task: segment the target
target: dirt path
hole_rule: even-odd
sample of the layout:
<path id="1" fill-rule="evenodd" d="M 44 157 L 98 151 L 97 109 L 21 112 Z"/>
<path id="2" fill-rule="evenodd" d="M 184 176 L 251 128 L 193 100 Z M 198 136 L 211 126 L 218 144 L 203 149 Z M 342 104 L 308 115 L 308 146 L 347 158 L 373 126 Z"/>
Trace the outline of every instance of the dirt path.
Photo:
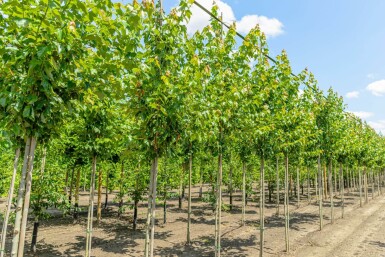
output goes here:
<path id="1" fill-rule="evenodd" d="M 289 254 L 285 253 L 283 206 L 280 207 L 280 216 L 275 216 L 275 203 L 266 203 L 265 236 L 264 257 L 295 256 L 340 256 L 385 256 L 385 218 L 385 196 L 378 196 L 360 209 L 358 191 L 346 193 L 345 201 L 346 205 L 344 221 L 340 219 L 339 197 L 335 197 L 335 225 L 330 225 L 330 209 L 328 201 L 324 203 L 324 220 L 325 226 L 323 232 L 318 232 L 318 205 L 313 194 L 312 202 L 308 204 L 306 195 L 301 196 L 301 207 L 297 208 L 294 196 L 291 202 L 290 236 L 291 250 Z M 155 232 L 155 256 L 194 256 L 201 257 L 214 255 L 214 232 L 215 228 L 214 217 L 211 206 L 198 198 L 198 187 L 193 187 L 193 205 L 191 234 L 193 243 L 189 246 L 186 245 L 186 225 L 187 213 L 185 200 L 182 209 L 178 209 L 178 199 L 170 199 L 168 203 L 167 217 L 167 224 L 163 224 L 162 206 L 157 207 L 157 224 Z M 132 256 L 136 257 L 143 256 L 144 242 L 144 226 L 146 214 L 146 202 L 140 203 L 138 231 L 132 231 L 132 210 L 128 208 L 121 219 L 117 219 L 117 204 L 112 202 L 114 196 L 110 195 L 110 211 L 104 212 L 101 223 L 95 226 L 93 234 L 93 256 L 98 257 Z M 253 199 L 246 208 L 246 227 L 240 227 L 241 213 L 241 193 L 237 191 L 234 195 L 234 209 L 230 212 L 223 212 L 222 223 L 222 256 L 241 257 L 258 256 L 259 248 L 259 230 L 258 199 Z M 38 253 L 34 256 L 45 257 L 63 256 L 80 257 L 84 255 L 86 217 L 87 213 L 83 212 L 78 222 L 74 222 L 70 216 L 62 217 L 59 212 L 55 217 L 41 222 L 38 240 Z M 28 226 L 26 248 L 29 248 L 31 236 L 32 224 L 32 219 Z M 80 204 L 86 210 L 88 195 L 82 192 Z M 7 239 L 7 253 L 10 248 L 11 234 Z M 228 196 L 224 195 L 224 202 L 228 204 Z M 4 204 L 0 202 L 0 211 L 4 208 Z M 25 257 L 33 257 L 28 252 Z M 127 207 L 133 204 L 128 202 Z"/>
<path id="2" fill-rule="evenodd" d="M 353 212 L 348 213 L 344 220 L 338 219 L 334 225 L 327 225 L 322 232 L 315 232 L 310 234 L 307 238 L 307 244 L 297 250 L 294 256 L 303 257 L 313 256 L 326 257 L 336 257 L 361 256 L 366 257 L 385 256 L 385 197 L 381 196 L 367 204 Z"/>

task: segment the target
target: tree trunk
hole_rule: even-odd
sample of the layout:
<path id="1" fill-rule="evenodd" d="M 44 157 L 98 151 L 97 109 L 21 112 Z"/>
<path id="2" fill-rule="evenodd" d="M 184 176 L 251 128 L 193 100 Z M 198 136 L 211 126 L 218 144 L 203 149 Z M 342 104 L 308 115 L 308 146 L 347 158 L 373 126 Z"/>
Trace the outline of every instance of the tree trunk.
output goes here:
<path id="1" fill-rule="evenodd" d="M 92 242 L 93 222 L 94 204 L 95 185 L 95 181 L 97 164 L 97 157 L 95 154 L 92 159 L 92 171 L 91 175 L 90 192 L 89 198 L 88 217 L 87 221 L 86 242 L 86 246 L 85 257 L 89 257 L 91 256 Z"/>
<path id="2" fill-rule="evenodd" d="M 359 169 L 359 179 L 358 177 L 359 183 L 359 191 L 360 203 L 360 207 L 362 207 L 362 182 L 361 169 Z"/>
<path id="3" fill-rule="evenodd" d="M 204 168 L 200 167 L 200 185 L 199 194 L 199 198 L 202 198 L 203 194 L 203 169 Z"/>
<path id="4" fill-rule="evenodd" d="M 231 163 L 231 159 L 230 161 L 230 165 L 229 178 L 230 182 L 229 180 L 229 189 L 228 187 L 229 193 L 229 198 L 230 204 L 229 208 L 231 212 L 233 205 L 233 184 L 232 186 L 233 178 L 232 179 L 233 168 Z"/>
<path id="5" fill-rule="evenodd" d="M 37 237 L 38 235 L 39 221 L 36 219 L 34 223 L 33 231 L 32 235 L 31 250 L 34 253 L 36 253 Z"/>
<path id="6" fill-rule="evenodd" d="M 280 194 L 279 192 L 280 188 L 279 181 L 280 183 L 279 174 L 279 158 L 277 155 L 276 160 L 276 215 L 279 216 L 279 206 Z"/>
<path id="7" fill-rule="evenodd" d="M 74 215 L 74 219 L 77 220 L 79 215 L 79 195 L 80 179 L 80 168 L 78 168 L 77 171 L 76 181 L 75 192 L 75 204 Z"/>
<path id="8" fill-rule="evenodd" d="M 153 161 L 152 163 L 151 172 L 149 192 L 148 206 L 148 210 L 146 226 L 146 231 L 145 252 L 145 256 L 148 257 L 153 257 L 154 253 L 154 244 L 155 222 L 156 199 L 157 176 L 158 170 L 158 156 L 156 156 Z"/>
<path id="9" fill-rule="evenodd" d="M 31 138 L 27 138 L 25 148 L 22 172 L 20 179 L 18 193 L 16 206 L 16 210 L 15 224 L 13 234 L 12 247 L 11 256 L 13 257 L 17 257 L 18 253 L 18 248 L 20 236 L 22 213 L 23 204 L 25 189 L 25 182 L 27 170 L 27 168 L 29 160 L 29 154 L 31 146 Z"/>
<path id="10" fill-rule="evenodd" d="M 18 165 L 20 154 L 20 148 L 18 148 L 15 153 L 15 157 L 14 161 L 13 172 L 10 186 L 7 201 L 6 210 L 5 214 L 4 219 L 1 236 L 0 255 L 0 257 L 4 257 L 5 249 L 5 245 L 7 233 L 7 229 L 10 213 L 11 211 L 12 199 L 14 191 L 14 187 L 17 173 Z"/>
<path id="11" fill-rule="evenodd" d="M 285 189 L 284 202 L 285 222 L 285 240 L 286 252 L 289 252 L 290 250 L 289 227 L 290 226 L 289 224 L 290 220 L 289 215 L 289 187 L 288 183 L 289 175 L 289 167 L 288 156 L 286 153 L 285 158 Z"/>
<path id="12" fill-rule="evenodd" d="M 333 184 L 332 175 L 333 169 L 332 164 L 332 160 L 330 157 L 328 168 L 328 182 L 329 186 L 330 202 L 331 220 L 332 225 L 334 222 L 334 201 Z"/>
<path id="13" fill-rule="evenodd" d="M 241 223 L 243 227 L 245 224 L 245 215 L 246 197 L 246 165 L 244 161 L 242 164 L 242 219 Z"/>
<path id="14" fill-rule="evenodd" d="M 163 223 L 166 224 L 167 222 L 167 188 L 164 188 L 163 203 Z"/>
<path id="15" fill-rule="evenodd" d="M 33 232 L 32 236 L 31 251 L 34 253 L 36 253 L 36 247 L 38 234 L 39 222 L 39 216 L 36 216 L 35 219 Z M 44 170 L 45 172 L 46 158 L 46 149 L 44 146 L 43 153 L 41 167 L 40 175 L 39 179 L 43 180 Z M 40 205 L 40 202 L 39 203 Z"/>
<path id="16" fill-rule="evenodd" d="M 344 203 L 345 205 L 344 200 L 344 185 L 343 181 L 344 183 L 343 168 L 342 163 L 340 163 L 340 175 L 339 173 L 340 179 L 340 188 L 341 204 L 341 218 L 344 218 Z"/>
<path id="17" fill-rule="evenodd" d="M 216 237 L 217 241 L 216 242 L 215 255 L 216 257 L 220 257 L 221 255 L 221 220 L 222 200 L 222 153 L 219 153 L 218 158 L 218 171 L 217 182 L 218 186 L 217 191 L 217 209 L 216 207 L 217 213 L 216 217 L 217 219 L 217 231 Z"/>
<path id="18" fill-rule="evenodd" d="M 307 189 L 308 203 L 312 202 L 311 201 L 310 186 L 310 180 L 311 182 L 310 177 L 310 172 L 308 167 L 306 167 L 307 175 Z"/>
<path id="19" fill-rule="evenodd" d="M 70 184 L 69 197 L 68 196 L 69 202 L 71 205 L 72 207 L 72 201 L 73 187 L 74 179 L 75 167 L 73 167 L 71 173 L 71 180 Z"/>
<path id="20" fill-rule="evenodd" d="M 368 182 L 367 169 L 365 166 L 364 169 L 363 177 L 364 183 L 364 189 L 365 203 L 368 203 Z"/>
<path id="21" fill-rule="evenodd" d="M 183 184 L 184 176 L 185 164 L 182 164 L 182 170 L 180 178 L 179 191 L 179 197 L 178 208 L 181 209 L 182 209 L 183 193 Z"/>
<path id="22" fill-rule="evenodd" d="M 324 190 L 323 183 L 323 176 L 321 164 L 321 159 L 319 155 L 318 158 L 318 181 L 319 187 L 318 185 L 319 191 L 319 217 L 320 221 L 319 226 L 321 231 L 323 227 L 323 188 Z"/>
<path id="23" fill-rule="evenodd" d="M 121 171 L 119 187 L 119 201 L 118 208 L 119 206 L 118 213 L 118 217 L 120 218 L 122 214 L 123 204 L 123 200 L 124 194 L 123 190 L 124 176 L 124 162 L 122 161 L 121 167 Z M 135 181 L 135 182 L 137 186 L 137 181 Z M 135 229 L 135 224 L 134 227 Z"/>
<path id="24" fill-rule="evenodd" d="M 22 257 L 24 254 L 25 237 L 26 233 L 27 221 L 30 202 L 31 191 L 32 183 L 33 165 L 36 146 L 37 142 L 36 138 L 32 137 L 31 140 L 31 146 L 29 152 L 27 169 L 25 181 L 25 191 L 21 222 L 20 231 L 19 243 L 18 248 L 18 257 Z"/>
<path id="25" fill-rule="evenodd" d="M 328 191 L 329 193 L 328 188 L 329 184 L 327 180 L 326 167 L 326 165 L 324 165 L 323 170 L 324 168 L 323 173 L 323 180 L 324 190 L 323 188 L 324 195 L 324 199 L 327 199 L 328 197 Z"/>
<path id="26" fill-rule="evenodd" d="M 105 199 L 104 210 L 107 210 L 108 204 L 108 197 L 109 181 L 109 171 L 107 170 L 106 178 L 106 182 L 105 195 Z"/>
<path id="27" fill-rule="evenodd" d="M 102 198 L 102 169 L 99 169 L 98 180 L 98 191 L 97 208 L 97 223 L 99 226 L 101 219 L 101 213 L 102 207 L 101 209 L 102 202 L 101 204 Z"/>
<path id="28" fill-rule="evenodd" d="M 133 229 L 135 232 L 137 228 L 137 224 L 138 210 L 138 201 L 139 203 L 138 199 L 134 199 L 134 209 L 133 224 Z"/>
<path id="29" fill-rule="evenodd" d="M 299 169 L 297 166 L 296 173 L 296 182 L 297 186 L 296 184 L 297 188 L 297 208 L 301 207 L 300 206 L 300 174 Z"/>
<path id="30" fill-rule="evenodd" d="M 187 233 L 187 244 L 191 244 L 191 237 L 190 233 L 191 225 L 191 200 L 192 200 L 191 196 L 192 178 L 192 154 L 190 154 L 189 159 L 189 170 L 188 187 L 188 216 Z"/>
<path id="31" fill-rule="evenodd" d="M 264 228 L 265 230 L 264 221 L 264 215 L 265 199 L 265 195 L 264 172 L 264 157 L 262 154 L 261 158 L 260 174 L 260 247 L 259 256 L 261 257 L 263 256 L 264 244 Z"/>

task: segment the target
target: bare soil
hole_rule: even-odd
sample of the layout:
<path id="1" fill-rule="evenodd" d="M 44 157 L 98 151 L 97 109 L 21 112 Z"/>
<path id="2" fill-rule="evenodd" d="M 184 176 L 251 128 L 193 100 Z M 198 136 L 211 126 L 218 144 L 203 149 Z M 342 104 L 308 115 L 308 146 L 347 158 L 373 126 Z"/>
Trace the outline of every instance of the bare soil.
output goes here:
<path id="1" fill-rule="evenodd" d="M 334 197 L 335 207 L 335 223 L 330 225 L 330 204 L 326 201 L 324 205 L 324 229 L 319 231 L 318 205 L 313 194 L 312 201 L 308 204 L 306 195 L 302 195 L 300 207 L 296 208 L 296 197 L 291 198 L 290 215 L 290 239 L 291 249 L 289 253 L 285 253 L 285 243 L 283 205 L 280 206 L 280 215 L 276 216 L 275 204 L 267 202 L 264 256 L 365 256 L 385 256 L 385 196 L 375 193 L 375 199 L 371 201 L 371 194 L 369 190 L 370 202 L 360 209 L 358 191 L 345 193 L 345 218 L 341 220 L 340 200 L 338 196 Z M 178 210 L 178 199 L 170 199 L 168 203 L 167 218 L 167 223 L 163 225 L 163 211 L 160 203 L 157 210 L 157 223 L 155 235 L 155 256 L 214 256 L 214 214 L 209 203 L 202 202 L 198 197 L 198 187 L 193 189 L 192 219 L 191 236 L 193 241 L 191 245 L 186 245 L 187 214 L 187 201 L 183 201 L 183 208 Z M 111 202 L 108 211 L 104 211 L 102 221 L 98 226 L 95 221 L 93 234 L 92 255 L 97 257 L 114 256 L 143 256 L 145 232 L 144 226 L 147 209 L 145 203 L 140 204 L 139 215 L 139 222 L 137 231 L 132 230 L 132 222 L 133 210 L 127 209 L 122 218 L 117 219 L 117 207 L 116 203 Z M 79 257 L 84 255 L 87 213 L 83 211 L 78 221 L 74 222 L 71 216 L 63 217 L 59 211 L 51 210 L 54 217 L 41 222 L 38 239 L 37 256 L 45 257 L 62 256 L 68 256 Z M 241 193 L 237 191 L 234 195 L 234 207 L 232 211 L 223 212 L 222 225 L 222 256 L 259 256 L 259 218 L 258 199 L 250 200 L 246 209 L 246 223 L 244 227 L 240 226 L 241 216 Z M 28 228 L 26 247 L 26 256 L 34 256 L 29 251 L 33 222 L 31 218 Z M 80 205 L 86 208 L 88 197 L 87 193 L 82 193 Z M 7 253 L 9 252 L 11 240 L 9 232 L 7 243 Z M 0 202 L 0 211 L 4 211 L 5 205 L 3 198 Z M 228 196 L 224 195 L 224 202 L 228 203 Z M 113 200 L 115 194 L 111 194 L 109 199 Z"/>

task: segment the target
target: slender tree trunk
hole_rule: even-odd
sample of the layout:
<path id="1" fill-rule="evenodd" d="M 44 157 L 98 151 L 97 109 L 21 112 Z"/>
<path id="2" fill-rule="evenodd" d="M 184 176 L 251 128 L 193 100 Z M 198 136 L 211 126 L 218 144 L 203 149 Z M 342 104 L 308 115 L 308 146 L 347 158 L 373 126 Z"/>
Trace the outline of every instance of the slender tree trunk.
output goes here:
<path id="1" fill-rule="evenodd" d="M 276 215 L 279 216 L 279 206 L 280 194 L 279 192 L 280 188 L 279 181 L 280 183 L 279 176 L 279 158 L 277 155 L 276 160 Z"/>
<path id="2" fill-rule="evenodd" d="M 180 178 L 179 191 L 179 197 L 178 208 L 181 209 L 182 209 L 183 193 L 183 184 L 184 176 L 185 164 L 182 165 L 182 170 Z"/>
<path id="3" fill-rule="evenodd" d="M 119 187 L 119 201 L 118 208 L 119 206 L 118 213 L 118 217 L 120 218 L 122 214 L 123 210 L 123 200 L 124 194 L 123 190 L 124 176 L 124 161 L 122 161 L 121 167 L 121 171 Z M 137 185 L 137 179 L 135 182 L 135 185 Z M 134 231 L 136 227 L 134 223 Z"/>
<path id="4" fill-rule="evenodd" d="M 34 253 L 36 253 L 36 248 L 38 233 L 39 224 L 40 224 L 38 219 L 36 219 L 34 223 L 33 231 L 32 235 L 31 250 Z"/>
<path id="5" fill-rule="evenodd" d="M 296 173 L 296 182 L 297 186 L 296 184 L 297 188 L 297 208 L 301 207 L 300 206 L 300 174 L 299 169 L 297 166 Z"/>
<path id="6" fill-rule="evenodd" d="M 358 170 L 359 174 L 359 179 L 358 177 L 359 183 L 359 191 L 360 203 L 360 207 L 362 207 L 362 182 L 361 169 Z"/>
<path id="7" fill-rule="evenodd" d="M 232 179 L 233 172 L 233 168 L 231 163 L 231 159 L 230 161 L 230 165 L 229 178 L 229 189 L 228 187 L 229 193 L 229 197 L 230 205 L 229 207 L 231 212 L 233 205 L 233 177 Z"/>
<path id="8" fill-rule="evenodd" d="M 192 154 L 190 154 L 189 159 L 189 173 L 188 190 L 188 216 L 187 233 L 187 244 L 191 244 L 191 237 L 190 233 L 191 225 L 191 200 L 192 200 L 191 196 L 192 178 Z"/>
<path id="9" fill-rule="evenodd" d="M 378 172 L 377 177 L 377 186 L 378 196 L 380 196 L 380 176 Z"/>
<path id="10" fill-rule="evenodd" d="M 78 168 L 77 171 L 76 181 L 75 192 L 75 204 L 74 215 L 74 219 L 76 220 L 78 219 L 79 211 L 79 195 L 80 179 L 80 168 Z"/>
<path id="11" fill-rule="evenodd" d="M 146 257 L 153 257 L 154 255 L 154 242 L 155 224 L 155 220 L 156 198 L 156 188 L 157 184 L 158 162 L 158 157 L 156 156 L 153 161 L 152 163 L 150 183 L 149 193 L 148 210 L 146 227 L 147 227 L 146 231 L 145 254 Z"/>
<path id="12" fill-rule="evenodd" d="M 105 196 L 105 199 L 104 210 L 107 210 L 108 202 L 108 197 L 109 193 L 108 195 L 109 185 L 109 172 L 107 169 L 106 180 Z"/>
<path id="13" fill-rule="evenodd" d="M 72 207 L 72 201 L 73 189 L 74 177 L 75 169 L 75 165 L 72 169 L 71 174 L 71 179 L 69 193 L 69 198 L 68 196 L 69 202 L 71 205 Z"/>
<path id="14" fill-rule="evenodd" d="M 101 209 L 102 193 L 102 169 L 99 169 L 98 180 L 98 191 L 97 208 L 97 223 L 99 226 L 101 219 L 101 213 L 102 207 Z"/>
<path id="15" fill-rule="evenodd" d="M 260 249 L 259 256 L 261 257 L 263 256 L 264 244 L 264 228 L 265 230 L 264 221 L 264 216 L 265 198 L 265 192 L 264 175 L 265 177 L 264 168 L 265 165 L 264 160 L 265 162 L 264 158 L 263 153 L 261 157 L 260 175 Z"/>
<path id="16" fill-rule="evenodd" d="M 310 177 L 310 172 L 308 167 L 306 167 L 307 175 L 307 189 L 308 203 L 312 202 L 311 201 L 310 186 L 310 180 L 311 182 Z"/>
<path id="17" fill-rule="evenodd" d="M 17 257 L 18 253 L 18 248 L 20 236 L 21 223 L 22 217 L 22 211 L 24 199 L 25 187 L 26 178 L 28 162 L 29 162 L 29 154 L 31 146 L 31 138 L 27 138 L 26 143 L 23 162 L 22 173 L 20 179 L 17 200 L 16 207 L 16 211 L 15 224 L 13 234 L 12 247 L 11 256 L 13 257 Z"/>
<path id="18" fill-rule="evenodd" d="M 368 203 L 368 182 L 367 169 L 365 166 L 364 169 L 363 177 L 364 183 L 364 189 L 365 203 Z"/>
<path id="19" fill-rule="evenodd" d="M 32 236 L 31 251 L 34 253 L 36 253 L 36 247 L 38 234 L 39 222 L 39 217 L 37 216 L 36 215 L 35 219 L 33 231 Z M 44 146 L 43 153 L 41 167 L 40 175 L 39 179 L 42 180 L 44 174 L 46 162 L 46 149 Z M 39 203 L 40 205 L 40 202 Z"/>
<path id="20" fill-rule="evenodd" d="M 318 185 L 319 191 L 319 215 L 320 221 L 319 226 L 321 231 L 323 227 L 323 188 L 324 190 L 323 183 L 323 178 L 322 180 L 323 175 L 322 171 L 321 160 L 320 156 L 318 156 L 318 179 L 319 187 Z"/>
<path id="21" fill-rule="evenodd" d="M 91 257 L 92 241 L 93 223 L 94 203 L 95 186 L 95 182 L 97 163 L 97 157 L 95 154 L 92 159 L 92 171 L 91 176 L 90 191 L 89 200 L 88 217 L 87 221 L 86 242 L 86 246 L 85 257 Z"/>
<path id="22" fill-rule="evenodd" d="M 244 161 L 242 164 L 242 221 L 241 223 L 243 227 L 245 224 L 245 215 L 246 197 L 246 165 Z"/>
<path id="23" fill-rule="evenodd" d="M 5 251 L 5 245 L 7 233 L 7 228 L 10 214 L 11 210 L 13 193 L 14 193 L 14 187 L 17 173 L 18 165 L 20 154 L 20 148 L 18 148 L 15 153 L 15 157 L 14 161 L 13 172 L 10 186 L 7 201 L 6 210 L 5 214 L 4 219 L 1 236 L 0 255 L 0 257 L 4 257 Z"/>
<path id="24" fill-rule="evenodd" d="M 199 194 L 199 198 L 202 198 L 203 194 L 203 169 L 204 168 L 200 167 L 200 185 Z"/>
<path id="25" fill-rule="evenodd" d="M 285 158 L 285 194 L 284 201 L 285 223 L 285 238 L 286 252 L 289 252 L 290 250 L 289 227 L 291 225 L 289 224 L 290 220 L 289 215 L 289 187 L 288 183 L 289 175 L 289 167 L 288 156 L 286 153 Z"/>
<path id="26" fill-rule="evenodd" d="M 31 140 L 31 147 L 29 152 L 27 170 L 25 184 L 26 182 L 25 189 L 24 202 L 23 207 L 21 224 L 20 229 L 20 236 L 18 248 L 18 257 L 22 257 L 24 255 L 24 251 L 25 239 L 27 223 L 30 200 L 32 183 L 33 165 L 35 153 L 36 146 L 37 142 L 36 138 L 32 137 Z"/>
<path id="27" fill-rule="evenodd" d="M 167 222 L 167 189 L 165 186 L 164 190 L 163 201 L 163 223 L 166 224 Z"/>
<path id="28" fill-rule="evenodd" d="M 344 218 L 344 206 L 345 208 L 344 203 L 345 205 L 344 200 L 344 180 L 343 182 L 344 178 L 343 169 L 342 163 L 340 163 L 340 188 L 341 204 L 341 218 Z"/>
<path id="29" fill-rule="evenodd" d="M 220 152 L 218 156 L 218 167 L 217 186 L 218 184 L 217 193 L 217 209 L 216 207 L 217 213 L 216 217 L 217 219 L 217 231 L 216 237 L 217 241 L 216 242 L 215 255 L 216 257 L 220 257 L 221 255 L 221 220 L 222 200 L 222 153 Z"/>
<path id="30" fill-rule="evenodd" d="M 329 194 L 328 188 L 329 184 L 327 180 L 326 168 L 326 164 L 324 167 L 323 176 L 323 183 L 322 183 L 324 186 L 324 199 L 327 199 L 328 197 L 328 192 Z"/>
<path id="31" fill-rule="evenodd" d="M 137 224 L 138 210 L 138 202 L 139 202 L 137 198 L 135 198 L 134 201 L 134 210 L 133 225 L 133 229 L 135 232 L 137 228 Z"/>
<path id="32" fill-rule="evenodd" d="M 374 172 L 372 169 L 371 174 L 371 178 L 372 182 L 371 180 L 372 188 L 372 199 L 374 199 L 374 198 L 375 190 L 374 192 L 375 189 L 374 184 L 375 186 L 375 181 Z"/>
<path id="33" fill-rule="evenodd" d="M 332 174 L 333 170 L 332 163 L 332 159 L 329 160 L 328 171 L 328 182 L 329 186 L 330 202 L 331 220 L 332 225 L 334 222 L 334 198 L 333 185 Z"/>

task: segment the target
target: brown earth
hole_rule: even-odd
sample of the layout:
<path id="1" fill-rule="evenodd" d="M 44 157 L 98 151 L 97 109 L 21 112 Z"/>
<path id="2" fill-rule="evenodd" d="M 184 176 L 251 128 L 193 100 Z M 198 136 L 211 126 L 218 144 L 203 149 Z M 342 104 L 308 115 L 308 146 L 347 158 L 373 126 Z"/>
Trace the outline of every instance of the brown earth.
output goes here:
<path id="1" fill-rule="evenodd" d="M 375 192 L 375 199 L 371 200 L 370 193 L 370 202 L 359 209 L 359 202 L 358 191 L 346 193 L 345 200 L 345 218 L 340 220 L 341 212 L 339 207 L 340 201 L 338 196 L 334 199 L 335 205 L 335 223 L 330 225 L 330 209 L 328 201 L 324 205 L 324 222 L 325 226 L 321 233 L 319 230 L 318 206 L 313 195 L 312 202 L 308 204 L 306 195 L 302 196 L 300 208 L 295 207 L 295 198 L 292 199 L 290 209 L 291 214 L 290 235 L 291 253 L 285 253 L 283 206 L 280 207 L 280 217 L 275 216 L 275 203 L 267 203 L 264 256 L 364 256 L 385 256 L 385 195 L 378 196 Z M 183 210 L 178 210 L 178 199 L 171 199 L 168 203 L 168 223 L 163 225 L 163 210 L 159 204 L 157 212 L 157 225 L 155 235 L 155 256 L 214 256 L 214 215 L 209 204 L 198 200 L 198 189 L 194 188 L 193 193 L 191 238 L 193 242 L 190 246 L 186 246 L 187 212 L 187 201 L 183 201 Z M 112 256 L 143 256 L 144 244 L 144 223 L 146 215 L 146 203 L 140 204 L 138 231 L 132 231 L 132 210 L 128 209 L 121 219 L 117 219 L 117 205 L 111 202 L 109 210 L 103 213 L 103 218 L 100 224 L 95 226 L 93 233 L 92 255 L 97 257 Z M 250 201 L 246 209 L 246 227 L 240 226 L 241 214 L 241 193 L 236 191 L 234 199 L 235 206 L 231 212 L 223 212 L 222 225 L 222 256 L 258 256 L 259 250 L 259 213 L 256 199 Z M 60 256 L 83 256 L 85 243 L 86 213 L 82 214 L 78 222 L 74 222 L 71 216 L 64 217 L 54 210 L 54 217 L 41 223 L 39 232 L 37 256 L 47 257 Z M 30 245 L 32 225 L 32 219 L 28 227 L 26 252 Z M 86 192 L 81 194 L 81 205 L 86 206 L 88 197 Z M 0 211 L 5 209 L 3 198 L 0 202 Z M 9 233 L 7 244 L 7 253 L 10 247 Z M 228 196 L 224 194 L 224 202 L 228 204 Z M 25 256 L 33 256 L 29 251 Z"/>

